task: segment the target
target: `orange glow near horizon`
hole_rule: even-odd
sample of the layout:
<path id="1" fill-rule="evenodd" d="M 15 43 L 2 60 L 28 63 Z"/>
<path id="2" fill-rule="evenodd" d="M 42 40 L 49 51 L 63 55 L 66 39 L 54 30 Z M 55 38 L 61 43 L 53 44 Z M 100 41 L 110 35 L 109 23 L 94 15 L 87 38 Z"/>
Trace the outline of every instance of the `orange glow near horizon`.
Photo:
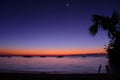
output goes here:
<path id="1" fill-rule="evenodd" d="M 106 51 L 105 50 L 101 48 L 92 49 L 88 48 L 90 49 L 0 49 L 0 55 L 63 55 L 78 54 L 83 54 L 98 53 L 106 53 Z"/>

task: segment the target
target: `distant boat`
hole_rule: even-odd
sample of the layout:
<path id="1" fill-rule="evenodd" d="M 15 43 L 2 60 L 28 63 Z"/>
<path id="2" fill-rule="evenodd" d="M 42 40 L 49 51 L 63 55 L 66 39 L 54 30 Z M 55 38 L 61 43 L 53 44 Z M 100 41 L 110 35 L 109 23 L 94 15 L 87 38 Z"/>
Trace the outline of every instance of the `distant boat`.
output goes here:
<path id="1" fill-rule="evenodd" d="M 43 57 L 43 58 L 47 56 L 41 56 L 39 57 Z"/>
<path id="2" fill-rule="evenodd" d="M 57 58 L 61 58 L 65 56 L 57 56 Z"/>
<path id="3" fill-rule="evenodd" d="M 30 58 L 33 56 L 24 56 L 22 57 Z"/>
<path id="4" fill-rule="evenodd" d="M 86 55 L 82 55 L 82 57 L 86 57 Z"/>
<path id="5" fill-rule="evenodd" d="M 13 56 L 8 56 L 6 57 L 11 58 Z"/>
<path id="6" fill-rule="evenodd" d="M 11 58 L 13 56 L 7 55 L 9 56 L 3 55 L 0 56 L 1 57 L 6 57 Z"/>
<path id="7" fill-rule="evenodd" d="M 1 55 L 0 56 L 1 57 L 5 57 L 7 56 Z"/>

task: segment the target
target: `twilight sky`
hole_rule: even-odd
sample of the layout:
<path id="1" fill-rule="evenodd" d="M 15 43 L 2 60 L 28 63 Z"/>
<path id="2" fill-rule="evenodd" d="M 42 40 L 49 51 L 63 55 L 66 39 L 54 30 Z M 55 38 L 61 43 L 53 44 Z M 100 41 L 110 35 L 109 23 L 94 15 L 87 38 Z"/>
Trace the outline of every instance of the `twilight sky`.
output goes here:
<path id="1" fill-rule="evenodd" d="M 17 49 L 22 50 L 37 50 L 64 50 L 68 51 L 69 50 L 89 50 L 88 52 L 96 50 L 103 52 L 104 52 L 104 45 L 108 43 L 108 38 L 106 32 L 100 30 L 96 36 L 94 37 L 90 35 L 88 29 L 92 24 L 92 20 L 91 16 L 94 14 L 97 14 L 111 16 L 113 11 L 115 10 L 119 12 L 120 14 L 120 0 L 0 0 L 0 50 L 13 50 Z"/>

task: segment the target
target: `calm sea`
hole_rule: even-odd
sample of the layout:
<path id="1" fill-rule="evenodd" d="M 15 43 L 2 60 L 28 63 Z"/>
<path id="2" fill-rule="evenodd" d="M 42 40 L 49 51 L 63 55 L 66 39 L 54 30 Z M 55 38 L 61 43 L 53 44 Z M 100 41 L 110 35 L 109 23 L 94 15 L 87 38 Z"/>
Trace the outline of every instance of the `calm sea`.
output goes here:
<path id="1" fill-rule="evenodd" d="M 49 74 L 55 73 L 64 74 L 73 73 L 71 74 L 80 73 L 96 73 L 98 72 L 98 68 L 100 64 L 102 65 L 101 72 L 102 73 L 106 73 L 105 66 L 107 63 L 108 65 L 108 60 L 105 56 L 101 56 L 97 57 L 94 56 L 90 57 L 92 56 L 82 57 L 79 56 L 75 57 L 64 57 L 60 58 L 54 57 L 34 57 L 30 58 L 24 57 L 10 57 L 12 58 L 4 57 L 0 57 L 0 72 L 20 72 L 18 73 L 24 72 L 28 73 L 32 72 L 45 73 L 51 73 Z"/>

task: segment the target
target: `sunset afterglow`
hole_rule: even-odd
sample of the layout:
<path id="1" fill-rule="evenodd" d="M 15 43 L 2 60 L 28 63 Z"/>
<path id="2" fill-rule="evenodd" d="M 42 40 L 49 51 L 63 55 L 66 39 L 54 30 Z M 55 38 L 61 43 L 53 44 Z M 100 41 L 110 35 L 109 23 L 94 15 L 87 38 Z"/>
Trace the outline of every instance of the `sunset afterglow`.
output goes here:
<path id="1" fill-rule="evenodd" d="M 95 79 L 102 80 L 110 79 L 115 80 L 119 78 L 116 73 L 120 74 L 120 68 L 119 64 L 120 54 L 120 47 L 119 43 L 120 37 L 120 8 L 120 0 L 0 0 L 0 80 L 58 80 L 97 80 Z"/>
<path id="2" fill-rule="evenodd" d="M 44 50 L 42 49 L 31 49 L 29 50 L 25 49 L 19 50 L 21 49 L 12 50 L 14 49 L 0 49 L 0 55 L 4 55 L 2 54 L 7 55 L 65 55 L 78 54 L 88 54 L 93 53 L 91 54 L 96 53 L 106 53 L 105 50 L 104 50 L 100 48 L 92 49 L 88 48 L 90 49 L 71 49 L 67 50 L 53 49 Z"/>
<path id="3" fill-rule="evenodd" d="M 115 1 L 105 1 L 98 0 L 100 1 L 93 0 L 95 1 L 85 0 L 40 0 L 36 1 L 32 0 L 23 0 L 17 1 L 18 0 L 13 1 L 9 0 L 7 2 L 3 1 L 0 2 L 1 6 L 0 7 L 1 12 L 0 13 L 0 54 L 17 55 L 59 55 L 76 54 L 97 53 L 105 53 L 105 49 L 104 51 L 105 46 L 103 45 L 107 45 L 109 41 L 109 39 L 107 36 L 106 31 L 99 31 L 97 35 L 95 37 L 91 36 L 88 29 L 93 24 L 92 21 L 92 16 L 93 14 L 97 14 L 111 16 L 112 12 L 119 9 L 119 2 Z"/>

